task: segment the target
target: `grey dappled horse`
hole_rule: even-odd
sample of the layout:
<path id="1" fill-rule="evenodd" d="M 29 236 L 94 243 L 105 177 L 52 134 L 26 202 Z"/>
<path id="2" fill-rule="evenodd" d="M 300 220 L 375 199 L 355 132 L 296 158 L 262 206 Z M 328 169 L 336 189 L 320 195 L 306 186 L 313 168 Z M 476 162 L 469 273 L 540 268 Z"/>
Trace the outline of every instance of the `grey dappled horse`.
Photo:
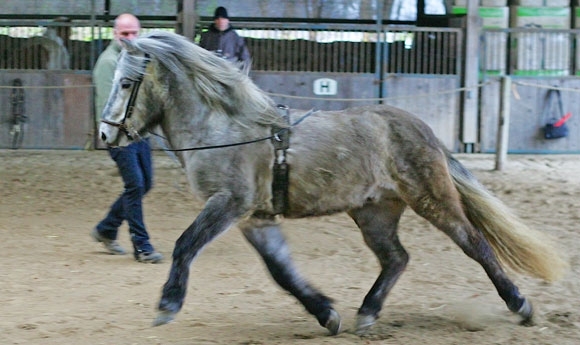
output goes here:
<path id="1" fill-rule="evenodd" d="M 527 227 L 493 196 L 447 151 L 428 126 L 417 117 L 394 107 L 377 105 L 336 111 L 317 111 L 290 128 L 290 144 L 286 157 L 289 167 L 288 205 L 283 217 L 296 218 L 347 212 L 361 230 L 365 242 L 379 260 L 382 270 L 358 311 L 356 332 L 362 334 L 375 323 L 387 295 L 406 267 L 409 257 L 399 240 L 397 228 L 400 217 L 407 206 L 449 236 L 466 254 L 482 266 L 510 311 L 519 314 L 525 323 L 532 320 L 533 308 L 506 274 L 504 266 L 549 281 L 557 279 L 563 272 L 565 263 L 541 235 Z M 102 115 L 101 138 L 110 146 L 122 146 L 160 125 L 173 149 L 196 148 L 254 141 L 250 144 L 177 152 L 192 188 L 206 203 L 202 211 L 176 242 L 169 277 L 163 288 L 156 325 L 170 322 L 182 307 L 187 287 L 190 264 L 203 247 L 217 236 L 236 224 L 262 257 L 273 278 L 284 289 L 294 295 L 317 320 L 333 334 L 340 332 L 341 320 L 330 299 L 301 276 L 294 264 L 273 209 L 272 196 L 273 164 L 276 152 L 271 140 L 256 140 L 271 137 L 272 129 L 288 127 L 276 110 L 276 105 L 236 66 L 195 45 L 182 36 L 165 32 L 153 32 L 126 43 L 115 74 L 112 92 Z M 291 123 L 298 121 L 306 111 L 291 110 Z"/>

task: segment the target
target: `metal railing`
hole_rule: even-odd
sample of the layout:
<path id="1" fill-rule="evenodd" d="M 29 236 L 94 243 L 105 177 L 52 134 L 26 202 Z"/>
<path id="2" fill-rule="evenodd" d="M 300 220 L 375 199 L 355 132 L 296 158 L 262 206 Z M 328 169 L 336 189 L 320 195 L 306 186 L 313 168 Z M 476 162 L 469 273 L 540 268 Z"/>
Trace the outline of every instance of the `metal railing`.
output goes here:
<path id="1" fill-rule="evenodd" d="M 81 70 L 90 71 L 99 54 L 105 49 L 107 44 L 113 38 L 111 23 L 85 21 L 63 22 L 25 20 L 17 21 L 0 21 L 0 69 L 26 69 L 69 70 Z M 157 29 L 174 30 L 174 22 L 164 23 L 153 23 L 145 22 L 143 26 L 143 32 Z"/>
<path id="2" fill-rule="evenodd" d="M 462 38 L 462 29 L 432 28 L 421 28 L 409 26 L 394 26 L 371 24 L 327 23 L 323 24 L 258 22 L 233 22 L 239 34 L 245 38 L 253 60 L 252 69 L 258 71 L 289 72 L 369 73 L 408 74 L 460 74 Z M 99 21 L 75 21 L 69 22 L 29 21 L 0 21 L 0 69 L 64 69 L 89 71 L 112 37 L 111 23 Z M 166 22 L 142 23 L 144 32 L 154 29 L 175 30 L 175 21 Z M 210 22 L 198 22 L 198 33 Z"/>
<path id="3" fill-rule="evenodd" d="M 376 73 L 376 44 L 380 36 L 374 25 L 367 25 L 331 24 L 317 25 L 302 23 L 285 23 L 281 25 L 277 23 L 260 23 L 236 22 L 235 26 L 239 34 L 244 37 L 253 60 L 252 69 L 264 71 L 311 72 L 358 73 Z M 210 23 L 201 23 L 206 25 Z"/>
<path id="4" fill-rule="evenodd" d="M 408 26 L 385 26 L 353 24 L 326 24 L 322 25 L 294 23 L 266 23 L 236 22 L 235 26 L 239 34 L 245 37 L 249 49 L 252 54 L 254 70 L 273 71 L 308 72 L 416 74 L 460 74 L 462 38 L 462 30 L 450 28 L 423 28 Z M 210 23 L 201 23 L 202 28 Z"/>
<path id="5" fill-rule="evenodd" d="M 402 28 L 388 27 L 385 32 L 385 44 L 386 54 L 384 54 L 386 65 L 385 72 L 391 74 L 401 73 L 410 74 L 440 74 L 459 75 L 461 72 L 461 68 L 463 37 L 463 30 L 455 28 L 426 28 L 416 27 Z"/>
<path id="6" fill-rule="evenodd" d="M 482 36 L 482 46 L 480 60 L 480 68 L 483 74 L 488 75 L 542 76 L 561 76 L 576 75 L 580 73 L 578 42 L 580 38 L 580 29 L 510 28 L 508 29 L 484 29 Z"/>
<path id="7" fill-rule="evenodd" d="M 381 26 L 369 24 L 334 24 L 234 22 L 235 27 L 246 40 L 253 59 L 253 69 L 260 71 L 356 73 L 419 74 L 444 74 L 459 75 L 461 69 L 463 33 L 461 29 L 393 26 Z M 0 21 L 0 69 L 52 69 L 91 70 L 95 60 L 112 38 L 111 22 L 74 21 L 65 23 L 46 21 L 12 21 Z M 579 29 L 508 28 L 504 29 L 483 29 L 480 56 L 480 68 L 483 75 L 561 76 L 570 75 L 580 75 Z M 175 21 L 143 23 L 143 31 L 157 29 L 174 30 Z M 210 23 L 199 21 L 198 32 Z"/>

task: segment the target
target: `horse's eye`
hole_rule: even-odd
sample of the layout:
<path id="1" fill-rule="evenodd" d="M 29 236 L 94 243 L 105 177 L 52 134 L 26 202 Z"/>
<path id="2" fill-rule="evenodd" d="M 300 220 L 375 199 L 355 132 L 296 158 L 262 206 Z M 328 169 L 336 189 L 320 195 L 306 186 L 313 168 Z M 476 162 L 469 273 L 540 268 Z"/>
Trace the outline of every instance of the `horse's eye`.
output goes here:
<path id="1" fill-rule="evenodd" d="M 121 86 L 123 89 L 127 89 L 131 87 L 132 84 L 130 80 L 128 79 L 122 79 L 121 82 Z"/>

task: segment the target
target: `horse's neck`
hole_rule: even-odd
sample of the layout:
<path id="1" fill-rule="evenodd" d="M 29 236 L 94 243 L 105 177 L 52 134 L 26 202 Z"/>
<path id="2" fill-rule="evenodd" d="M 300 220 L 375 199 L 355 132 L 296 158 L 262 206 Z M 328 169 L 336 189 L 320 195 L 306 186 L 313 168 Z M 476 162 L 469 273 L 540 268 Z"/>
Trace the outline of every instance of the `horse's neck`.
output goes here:
<path id="1" fill-rule="evenodd" d="M 166 114 L 161 126 L 169 141 L 173 149 L 185 149 L 196 148 L 219 145 L 224 145 L 253 140 L 269 136 L 270 132 L 268 128 L 257 124 L 243 124 L 225 115 L 220 115 L 213 113 L 207 109 L 198 106 L 194 106 L 187 111 Z"/>
<path id="2" fill-rule="evenodd" d="M 222 145 L 253 140 L 270 135 L 270 128 L 256 122 L 258 117 L 254 110 L 245 110 L 244 101 L 240 101 L 236 109 L 239 113 L 230 115 L 222 113 L 220 107 L 206 103 L 199 90 L 192 84 L 191 80 L 175 80 L 171 82 L 180 86 L 180 92 L 156 92 L 155 95 L 164 94 L 168 99 L 159 99 L 160 103 L 164 104 L 163 111 L 162 127 L 174 149 L 182 149 L 203 146 L 209 146 Z M 230 100 L 235 96 L 222 95 Z"/>

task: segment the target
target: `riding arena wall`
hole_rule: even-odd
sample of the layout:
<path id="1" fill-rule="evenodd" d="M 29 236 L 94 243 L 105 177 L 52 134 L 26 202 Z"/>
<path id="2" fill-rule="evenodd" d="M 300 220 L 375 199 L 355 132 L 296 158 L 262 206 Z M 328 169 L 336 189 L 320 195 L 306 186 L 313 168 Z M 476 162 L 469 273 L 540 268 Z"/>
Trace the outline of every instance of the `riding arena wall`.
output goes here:
<path id="1" fill-rule="evenodd" d="M 297 23 L 282 26 L 278 23 L 233 22 L 241 35 L 245 37 L 253 57 L 253 66 L 250 77 L 277 102 L 298 109 L 340 109 L 353 106 L 382 103 L 397 106 L 422 118 L 452 152 L 465 152 L 461 136 L 463 95 L 466 91 L 479 99 L 478 129 L 479 137 L 471 152 L 495 152 L 500 110 L 503 101 L 499 85 L 502 77 L 513 78 L 513 91 L 510 95 L 510 125 L 508 153 L 580 153 L 580 118 L 572 109 L 578 109 L 575 93 L 580 83 L 573 66 L 557 73 L 518 73 L 516 62 L 505 59 L 505 66 L 499 70 L 489 64 L 491 53 L 486 51 L 482 60 L 480 85 L 469 88 L 463 87 L 463 29 L 457 28 L 378 27 L 371 25 L 332 24 L 320 25 Z M 23 82 L 26 104 L 26 121 L 23 125 L 24 139 L 20 149 L 76 149 L 103 148 L 96 135 L 92 84 L 90 67 L 110 40 L 110 24 L 99 23 L 94 29 L 97 33 L 90 39 L 80 39 L 79 32 L 88 28 L 85 21 L 46 24 L 45 30 L 31 36 L 19 37 L 8 31 L 0 32 L 0 131 L 0 148 L 10 148 L 10 134 L 13 124 L 10 99 L 13 79 L 20 78 Z M 542 131 L 546 117 L 542 110 L 545 106 L 547 89 L 560 88 L 563 108 L 573 116 L 568 120 L 569 136 L 555 140 L 545 140 Z M 144 22 L 144 30 L 171 29 L 175 23 Z M 0 26 L 11 29 L 24 26 L 20 24 Z M 508 30 L 505 37 L 522 37 Z M 578 33 L 572 29 L 568 34 L 574 38 Z M 57 44 L 46 44 L 51 36 Z M 208 22 L 199 22 L 200 30 Z M 513 57 L 513 51 L 509 50 L 505 54 Z M 52 28 L 53 36 L 46 34 Z"/>

